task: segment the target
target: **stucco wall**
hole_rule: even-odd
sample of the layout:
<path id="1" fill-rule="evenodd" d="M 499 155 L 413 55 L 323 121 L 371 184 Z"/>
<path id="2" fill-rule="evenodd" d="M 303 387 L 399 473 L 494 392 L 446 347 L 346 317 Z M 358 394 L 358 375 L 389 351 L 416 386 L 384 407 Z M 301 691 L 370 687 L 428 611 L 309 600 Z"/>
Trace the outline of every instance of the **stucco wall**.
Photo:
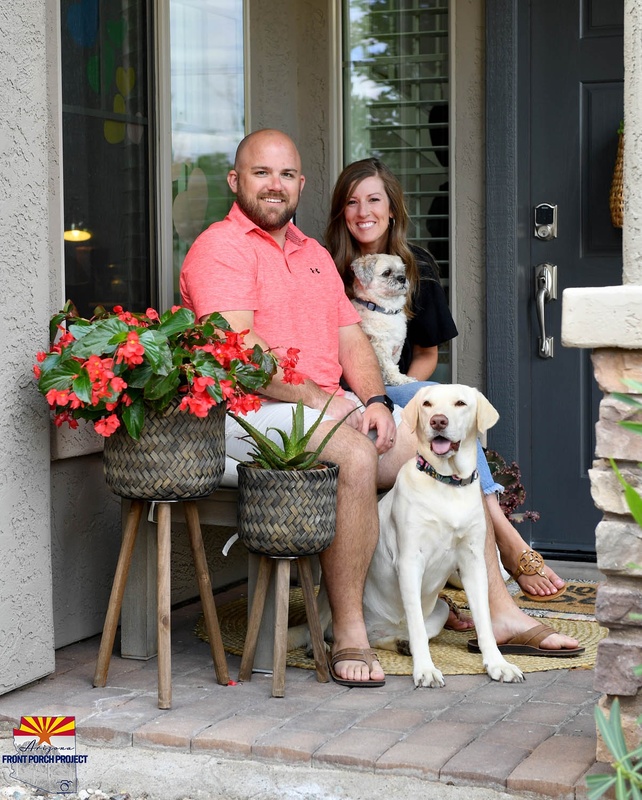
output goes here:
<path id="1" fill-rule="evenodd" d="M 330 143 L 330 33 L 332 0 L 249 0 L 250 15 L 249 78 L 250 101 L 249 130 L 272 127 L 283 130 L 293 138 L 301 153 L 306 183 L 296 219 L 297 225 L 308 235 L 321 238 L 329 205 L 329 193 L 332 185 Z"/>
<path id="2" fill-rule="evenodd" d="M 49 224 L 48 202 L 51 186 L 57 179 L 57 165 L 48 121 L 47 104 L 47 20 L 45 0 L 18 0 L 0 10 L 0 225 L 0 277 L 3 288 L 0 321 L 0 375 L 0 636 L 0 693 L 53 671 L 53 629 L 49 530 L 50 506 L 48 413 L 41 397 L 36 393 L 31 372 L 35 351 L 44 345 L 49 314 Z"/>
<path id="3" fill-rule="evenodd" d="M 451 144 L 454 155 L 451 161 L 453 217 L 453 254 L 455 289 L 453 309 L 459 333 L 456 342 L 456 378 L 458 382 L 469 384 L 484 390 L 486 344 L 485 339 L 485 210 L 484 191 L 485 149 L 484 126 L 484 39 L 485 33 L 483 0 L 460 0 L 450 5 L 453 10 L 451 53 L 451 78 L 452 104 L 455 114 Z"/>

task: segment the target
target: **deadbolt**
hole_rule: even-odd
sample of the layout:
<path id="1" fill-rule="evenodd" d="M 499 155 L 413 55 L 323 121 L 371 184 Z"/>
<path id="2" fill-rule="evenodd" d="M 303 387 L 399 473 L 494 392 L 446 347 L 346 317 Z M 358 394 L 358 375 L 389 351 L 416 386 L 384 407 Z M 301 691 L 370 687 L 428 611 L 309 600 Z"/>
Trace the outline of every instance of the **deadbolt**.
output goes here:
<path id="1" fill-rule="evenodd" d="M 534 234 L 536 238 L 544 241 L 548 241 L 557 238 L 557 206 L 546 203 L 542 203 L 534 207 Z"/>

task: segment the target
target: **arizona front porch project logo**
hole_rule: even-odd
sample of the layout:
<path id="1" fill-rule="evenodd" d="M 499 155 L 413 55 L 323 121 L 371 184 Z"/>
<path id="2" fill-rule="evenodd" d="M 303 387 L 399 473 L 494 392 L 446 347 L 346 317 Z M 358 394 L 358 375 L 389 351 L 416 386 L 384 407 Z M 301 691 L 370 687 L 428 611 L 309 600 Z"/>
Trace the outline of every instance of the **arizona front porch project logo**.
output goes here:
<path id="1" fill-rule="evenodd" d="M 46 792 L 59 793 L 68 793 L 75 792 L 77 788 L 76 764 L 86 762 L 87 756 L 77 756 L 75 738 L 76 731 L 75 717 L 66 717 L 26 716 L 21 718 L 20 726 L 13 729 L 13 738 L 16 755 L 3 755 L 2 762 L 15 765 L 11 775 L 19 781 Z"/>

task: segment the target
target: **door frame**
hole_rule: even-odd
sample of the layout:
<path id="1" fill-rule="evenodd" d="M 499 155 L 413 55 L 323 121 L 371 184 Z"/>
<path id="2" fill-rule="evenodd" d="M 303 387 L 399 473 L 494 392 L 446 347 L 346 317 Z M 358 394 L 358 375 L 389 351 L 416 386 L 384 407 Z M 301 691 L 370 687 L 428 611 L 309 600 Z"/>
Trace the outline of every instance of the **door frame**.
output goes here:
<path id="1" fill-rule="evenodd" d="M 489 446 L 499 451 L 507 461 L 519 461 L 519 325 L 518 244 L 518 75 L 518 0 L 486 0 L 486 292 L 486 329 L 487 333 L 486 390 L 488 397 L 500 414 L 501 424 L 489 432 Z"/>

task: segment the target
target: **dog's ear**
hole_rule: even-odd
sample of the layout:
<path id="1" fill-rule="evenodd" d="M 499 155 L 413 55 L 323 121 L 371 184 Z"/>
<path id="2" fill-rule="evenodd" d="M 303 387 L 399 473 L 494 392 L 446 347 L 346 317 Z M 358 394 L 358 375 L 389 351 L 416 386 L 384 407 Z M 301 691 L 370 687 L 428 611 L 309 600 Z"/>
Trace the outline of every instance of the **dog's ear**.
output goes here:
<path id="1" fill-rule="evenodd" d="M 401 415 L 403 421 L 407 424 L 412 434 L 416 431 L 419 421 L 419 414 L 421 407 L 421 401 L 418 399 L 421 392 L 417 392 L 403 409 Z"/>
<path id="2" fill-rule="evenodd" d="M 499 414 L 492 404 L 490 402 L 481 392 L 477 391 L 477 427 L 479 432 L 483 433 L 496 424 L 499 419 Z"/>
<path id="3" fill-rule="evenodd" d="M 374 274 L 374 269 L 377 259 L 376 255 L 368 254 L 369 255 L 362 256 L 356 259 L 352 262 L 351 267 L 356 277 L 364 287 L 369 285 L 372 281 Z"/>

